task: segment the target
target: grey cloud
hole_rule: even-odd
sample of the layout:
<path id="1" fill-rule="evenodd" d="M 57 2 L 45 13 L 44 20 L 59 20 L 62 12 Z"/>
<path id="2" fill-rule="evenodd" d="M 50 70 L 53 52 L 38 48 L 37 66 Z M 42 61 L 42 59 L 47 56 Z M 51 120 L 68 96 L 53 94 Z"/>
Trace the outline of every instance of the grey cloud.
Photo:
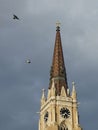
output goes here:
<path id="1" fill-rule="evenodd" d="M 50 68 L 52 61 L 53 50 L 55 37 L 55 25 L 56 21 L 60 20 L 61 24 L 61 34 L 66 68 L 67 70 L 68 82 L 71 91 L 72 87 L 71 83 L 73 80 L 76 82 L 76 86 L 78 97 L 80 104 L 79 108 L 80 118 L 80 124 L 85 130 L 90 129 L 97 129 L 97 110 L 98 106 L 97 99 L 98 98 L 97 94 L 98 86 L 97 88 L 98 83 L 97 79 L 98 75 L 98 68 L 97 70 L 98 62 L 98 54 L 97 47 L 98 49 L 97 39 L 98 29 L 97 25 L 98 21 L 98 10 L 97 6 L 98 4 L 97 0 L 92 1 L 90 0 L 75 0 L 65 1 L 63 0 L 58 2 L 57 0 L 51 1 L 46 0 L 38 1 L 30 0 L 26 1 L 6 0 L 0 0 L 0 57 L 0 120 L 0 129 L 3 130 L 17 130 L 38 129 L 38 121 L 39 115 L 35 114 L 39 110 L 40 106 L 41 89 L 43 88 L 47 89 L 49 84 L 49 74 Z M 15 13 L 20 17 L 20 21 L 15 21 L 11 18 L 13 13 Z M 32 64 L 26 64 L 25 61 L 27 58 L 31 58 Z"/>

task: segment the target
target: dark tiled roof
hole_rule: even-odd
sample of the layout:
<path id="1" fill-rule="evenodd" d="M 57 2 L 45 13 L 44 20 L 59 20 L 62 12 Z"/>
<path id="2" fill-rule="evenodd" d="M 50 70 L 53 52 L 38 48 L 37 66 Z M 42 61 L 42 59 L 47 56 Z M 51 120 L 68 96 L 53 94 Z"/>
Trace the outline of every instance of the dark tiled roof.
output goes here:
<path id="1" fill-rule="evenodd" d="M 64 86 L 67 93 L 67 86 L 68 88 L 67 83 L 66 68 L 65 67 L 63 54 L 62 45 L 60 33 L 60 28 L 61 27 L 57 26 L 56 33 L 55 44 L 54 48 L 53 59 L 51 68 L 50 73 L 50 84 L 49 88 L 51 88 L 52 79 L 54 79 L 55 83 L 56 91 L 58 95 L 60 95 L 61 87 Z"/>

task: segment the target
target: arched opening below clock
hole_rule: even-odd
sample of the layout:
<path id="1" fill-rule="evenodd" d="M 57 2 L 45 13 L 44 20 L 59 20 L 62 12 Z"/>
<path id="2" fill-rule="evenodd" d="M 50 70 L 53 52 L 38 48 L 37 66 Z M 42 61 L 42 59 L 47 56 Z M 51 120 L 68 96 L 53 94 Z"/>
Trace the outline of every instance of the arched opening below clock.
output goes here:
<path id="1" fill-rule="evenodd" d="M 59 130 L 68 130 L 67 126 L 65 124 L 61 124 L 59 128 Z"/>

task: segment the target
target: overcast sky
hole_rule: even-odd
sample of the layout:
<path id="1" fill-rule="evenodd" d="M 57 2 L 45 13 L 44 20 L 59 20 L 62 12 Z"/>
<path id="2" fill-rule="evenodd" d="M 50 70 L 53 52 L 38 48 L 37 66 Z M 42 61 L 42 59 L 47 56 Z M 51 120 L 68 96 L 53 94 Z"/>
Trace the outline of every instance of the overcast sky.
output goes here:
<path id="1" fill-rule="evenodd" d="M 79 109 L 80 119 L 80 123 L 84 130 L 98 130 L 98 66 L 98 0 L 0 0 L 0 130 L 38 130 L 38 123 L 39 115 L 35 113 L 40 110 L 40 101 L 42 88 L 45 88 L 47 90 L 49 83 L 49 75 L 50 67 L 52 62 L 52 58 L 56 31 L 56 27 L 55 23 L 60 20 L 61 26 L 61 34 L 64 56 L 67 73 L 67 77 L 70 90 L 72 89 L 71 82 L 75 80 L 78 97 L 78 101 L 80 102 Z M 13 20 L 13 14 L 16 14 L 21 20 Z M 24 60 L 30 58 L 32 62 L 31 64 L 26 64 Z"/>

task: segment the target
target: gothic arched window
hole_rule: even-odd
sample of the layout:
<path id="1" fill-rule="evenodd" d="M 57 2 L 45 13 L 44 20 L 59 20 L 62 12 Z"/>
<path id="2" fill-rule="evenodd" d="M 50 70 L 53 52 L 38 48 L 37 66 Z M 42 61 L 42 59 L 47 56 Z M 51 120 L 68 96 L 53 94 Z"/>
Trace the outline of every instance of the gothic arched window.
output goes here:
<path id="1" fill-rule="evenodd" d="M 61 124 L 60 127 L 60 129 L 58 130 L 68 130 L 67 126 L 65 124 Z"/>

